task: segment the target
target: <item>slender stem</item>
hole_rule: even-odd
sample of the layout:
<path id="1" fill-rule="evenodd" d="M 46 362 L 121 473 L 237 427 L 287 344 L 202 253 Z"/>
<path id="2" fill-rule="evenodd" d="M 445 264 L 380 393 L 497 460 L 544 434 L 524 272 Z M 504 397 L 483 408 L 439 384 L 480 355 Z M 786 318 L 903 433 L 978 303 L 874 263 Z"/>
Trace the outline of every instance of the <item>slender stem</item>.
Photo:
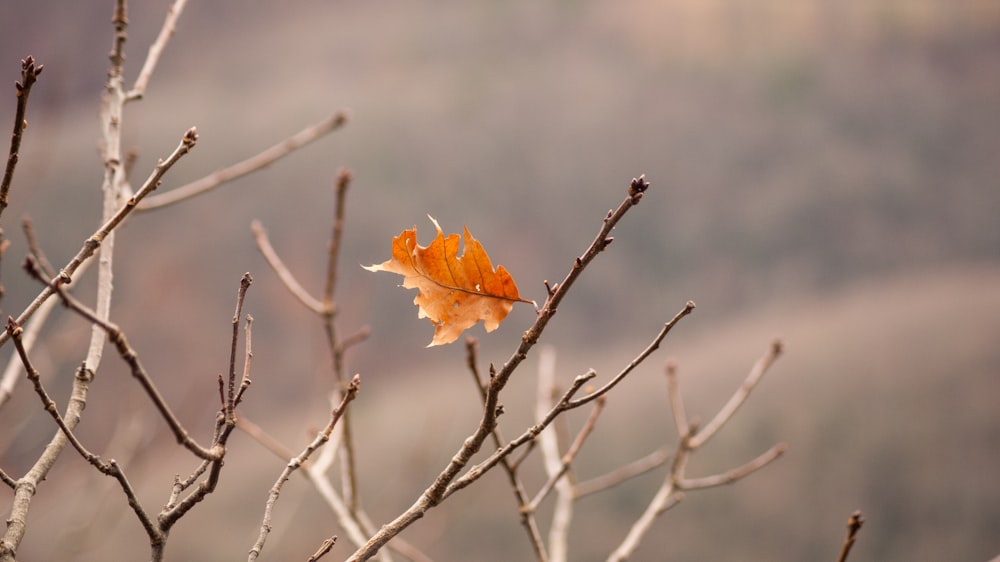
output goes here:
<path id="1" fill-rule="evenodd" d="M 734 393 L 730 399 L 709 423 L 691 439 L 690 445 L 693 450 L 702 445 L 716 433 L 733 415 L 744 402 L 769 368 L 783 351 L 783 343 L 779 340 L 774 340 L 768 350 L 755 364 L 739 389 Z"/>
<path id="2" fill-rule="evenodd" d="M 15 88 L 17 103 L 9 152 L 3 176 L 0 182 L 0 216 L 8 205 L 8 196 L 15 168 L 19 159 L 19 152 L 24 130 L 27 125 L 26 114 L 27 104 L 31 89 L 43 69 L 43 65 L 36 65 L 34 59 L 30 55 L 21 61 L 21 80 L 15 83 Z"/>
<path id="3" fill-rule="evenodd" d="M 274 506 L 278 499 L 282 487 L 294 471 L 298 470 L 315 451 L 329 440 L 331 433 L 350 402 L 356 397 L 360 386 L 360 377 L 355 375 L 338 406 L 332 410 L 328 424 L 300 454 L 289 461 L 270 491 L 266 504 L 262 525 L 257 540 L 249 551 L 248 562 L 252 562 L 257 559 L 261 552 L 271 528 L 271 517 Z"/>
<path id="4" fill-rule="evenodd" d="M 856 540 L 858 532 L 859 532 L 864 522 L 864 519 L 860 511 L 856 511 L 850 516 L 847 527 L 848 532 L 840 554 L 838 558 L 838 562 L 845 562 Z"/>
<path id="5" fill-rule="evenodd" d="M 311 142 L 343 126 L 348 120 L 345 112 L 337 112 L 322 121 L 310 126 L 250 158 L 216 171 L 211 174 L 193 182 L 148 199 L 138 210 L 145 211 L 156 209 L 175 204 L 215 188 L 223 184 L 266 167 L 281 158 Z"/>
<path id="6" fill-rule="evenodd" d="M 145 93 L 146 89 L 162 53 L 175 31 L 178 20 L 188 0 L 176 0 L 168 8 L 167 14 L 157 38 L 150 46 L 148 53 L 138 77 L 131 90 L 127 93 L 126 101 L 141 99 Z"/>
<path id="7" fill-rule="evenodd" d="M 45 301 L 55 294 L 55 287 L 66 285 L 73 281 L 73 276 L 82 265 L 95 255 L 110 233 L 118 227 L 132 212 L 141 200 L 159 186 L 162 177 L 177 161 L 194 147 L 198 138 L 197 131 L 193 128 L 187 131 L 178 146 L 167 159 L 159 162 L 141 188 L 120 207 L 115 214 L 97 229 L 84 243 L 80 250 L 59 272 L 21 313 L 16 318 L 18 324 L 24 325 Z M 0 335 L 0 347 L 9 340 L 9 335 L 5 332 Z"/>

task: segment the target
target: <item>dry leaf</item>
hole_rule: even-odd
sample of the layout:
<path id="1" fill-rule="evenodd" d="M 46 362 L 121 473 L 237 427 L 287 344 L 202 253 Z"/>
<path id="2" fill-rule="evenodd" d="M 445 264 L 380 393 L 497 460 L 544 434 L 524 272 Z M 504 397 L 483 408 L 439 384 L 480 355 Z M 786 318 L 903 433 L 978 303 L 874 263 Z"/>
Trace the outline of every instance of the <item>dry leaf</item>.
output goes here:
<path id="1" fill-rule="evenodd" d="M 416 242 L 416 227 L 404 231 L 392 240 L 392 258 L 384 263 L 365 267 L 368 271 L 387 271 L 405 276 L 402 287 L 419 289 L 413 303 L 419 307 L 418 318 L 428 318 L 435 326 L 434 338 L 428 347 L 450 343 L 456 340 L 462 332 L 483 319 L 487 332 L 494 331 L 511 310 L 514 302 L 532 302 L 520 298 L 515 282 L 503 266 L 498 266 L 495 271 L 487 254 L 478 240 L 465 227 L 463 255 L 458 255 L 460 236 L 456 233 L 445 237 L 437 221 L 429 217 L 438 231 L 435 240 L 425 248 Z"/>

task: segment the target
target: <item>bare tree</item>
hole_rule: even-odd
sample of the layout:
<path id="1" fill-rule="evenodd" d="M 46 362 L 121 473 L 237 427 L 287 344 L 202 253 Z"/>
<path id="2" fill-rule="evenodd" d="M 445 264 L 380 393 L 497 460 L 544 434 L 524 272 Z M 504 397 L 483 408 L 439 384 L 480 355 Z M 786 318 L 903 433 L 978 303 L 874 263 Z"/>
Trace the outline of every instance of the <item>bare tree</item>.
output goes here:
<path id="1" fill-rule="evenodd" d="M 7 322 L 0 345 L 11 344 L 15 350 L 0 383 L 0 408 L 17 390 L 22 371 L 54 425 L 51 440 L 24 475 L 9 474 L 0 461 L 0 478 L 13 493 L 6 531 L 0 541 L 0 562 L 14 561 L 28 525 L 45 526 L 44 519 L 29 520 L 33 498 L 68 445 L 93 468 L 115 480 L 125 501 L 147 535 L 151 561 L 163 560 L 172 526 L 213 493 L 222 477 L 231 433 L 239 428 L 287 463 L 266 495 L 257 538 L 249 548 L 250 562 L 263 555 L 274 518 L 282 517 L 279 500 L 283 485 L 299 471 L 335 513 L 339 525 L 308 559 L 315 560 L 333 551 L 346 560 L 431 559 L 398 535 L 462 489 L 480 482 L 483 476 L 497 467 L 505 473 L 516 503 L 510 515 L 520 523 L 537 560 L 558 562 L 570 559 L 569 531 L 578 499 L 611 488 L 658 467 L 666 467 L 663 481 L 626 536 L 608 547 L 608 560 L 626 560 L 635 552 L 659 515 L 679 503 L 691 491 L 736 482 L 780 457 L 786 447 L 780 443 L 725 473 L 693 477 L 686 474 L 689 459 L 729 421 L 783 350 L 780 340 L 773 342 L 721 410 L 704 427 L 687 417 L 674 364 L 667 362 L 663 401 L 672 408 L 678 439 L 593 480 L 576 481 L 576 461 L 618 384 L 648 360 L 675 326 L 696 308 L 689 300 L 614 376 L 603 380 L 592 370 L 567 381 L 557 380 L 554 349 L 540 347 L 534 422 L 507 438 L 499 425 L 507 384 L 539 344 L 548 325 L 578 279 L 612 243 L 611 231 L 652 191 L 643 175 L 628 182 L 619 206 L 596 220 L 597 233 L 579 256 L 569 258 L 562 281 L 545 284 L 546 300 L 537 307 L 537 315 L 503 365 L 481 368 L 476 339 L 466 339 L 467 366 L 476 390 L 469 397 L 480 402 L 481 415 L 464 441 L 410 505 L 380 525 L 367 514 L 358 493 L 359 483 L 350 405 L 361 389 L 361 375 L 346 372 L 344 352 L 365 340 L 369 330 L 362 326 L 344 337 L 336 324 L 338 261 L 341 252 L 351 172 L 340 170 L 335 181 L 335 202 L 322 295 L 312 296 L 274 250 L 262 223 L 251 224 L 256 245 L 292 297 L 318 317 L 324 332 L 335 387 L 331 388 L 329 418 L 306 447 L 296 453 L 268 435 L 265 422 L 255 423 L 239 413 L 243 399 L 250 398 L 253 318 L 243 310 L 252 279 L 248 272 L 239 280 L 226 373 L 218 375 L 218 407 L 209 444 L 199 444 L 157 388 L 154 377 L 111 316 L 115 239 L 123 222 L 138 211 L 152 211 L 179 204 L 276 161 L 300 147 L 345 125 L 346 113 L 338 111 L 256 155 L 165 193 L 153 195 L 173 166 L 198 144 L 197 130 L 179 131 L 178 146 L 155 165 L 146 179 L 135 187 L 130 180 L 128 155 L 122 148 L 122 130 L 128 124 L 126 108 L 142 99 L 185 6 L 185 0 L 174 1 L 134 83 L 130 87 L 123 70 L 128 25 L 125 0 L 115 0 L 109 73 L 101 105 L 103 180 L 101 188 L 103 219 L 69 262 L 56 270 L 35 241 L 31 223 L 24 228 L 29 245 L 26 272 L 40 286 L 36 297 Z M 165 501 L 159 512 L 143 503 L 134 490 L 135 475 L 126 465 L 93 452 L 75 432 L 101 364 L 105 343 L 109 341 L 153 408 L 191 458 L 191 474 L 164 485 Z M 47 390 L 32 359 L 34 349 L 45 342 L 45 324 L 52 307 L 59 302 L 91 325 L 91 339 L 73 378 L 72 393 L 66 405 L 58 405 Z M 0 190 L 0 214 L 5 210 L 18 159 L 30 93 L 43 68 L 29 56 L 21 62 L 21 77 L 16 86 L 17 109 L 9 155 Z M 91 309 L 74 295 L 74 283 L 95 262 L 97 269 L 96 305 Z M 571 440 L 556 430 L 555 423 L 577 408 L 590 412 Z M 542 486 L 530 491 L 521 470 L 532 458 L 540 461 L 547 478 Z M 539 524 L 539 507 L 554 496 L 551 521 Z M 242 325 L 245 350 L 238 351 Z"/>

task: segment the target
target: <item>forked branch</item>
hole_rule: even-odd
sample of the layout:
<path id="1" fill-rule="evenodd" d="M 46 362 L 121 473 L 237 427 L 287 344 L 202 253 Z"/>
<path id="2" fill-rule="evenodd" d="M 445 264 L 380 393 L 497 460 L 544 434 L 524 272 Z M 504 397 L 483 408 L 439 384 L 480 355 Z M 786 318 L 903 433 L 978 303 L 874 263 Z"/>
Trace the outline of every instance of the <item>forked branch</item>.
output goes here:
<path id="1" fill-rule="evenodd" d="M 3 177 L 0 181 L 0 216 L 8 205 L 8 196 L 15 168 L 19 158 L 19 152 L 24 130 L 27 125 L 26 115 L 28 99 L 33 85 L 42 71 L 44 65 L 36 65 L 33 57 L 29 55 L 21 61 L 21 80 L 15 83 L 15 93 L 17 100 L 11 143 Z"/>
<path id="2" fill-rule="evenodd" d="M 441 502 L 446 496 L 462 487 L 455 478 L 491 434 L 496 423 L 499 394 L 506 385 L 510 377 L 537 342 L 548 323 L 555 314 L 559 304 L 587 265 L 612 242 L 610 232 L 626 213 L 641 200 L 650 184 L 641 176 L 630 183 L 626 198 L 618 208 L 608 213 L 598 234 L 582 256 L 575 259 L 569 272 L 559 286 L 552 288 L 533 325 L 525 332 L 517 349 L 491 380 L 487 389 L 483 415 L 476 430 L 469 436 L 435 480 L 410 507 L 389 523 L 385 525 L 361 548 L 350 557 L 351 561 L 369 560 L 383 545 Z M 564 398 L 566 402 L 587 380 L 579 376 Z M 497 458 L 491 464 L 487 469 L 498 462 Z"/>

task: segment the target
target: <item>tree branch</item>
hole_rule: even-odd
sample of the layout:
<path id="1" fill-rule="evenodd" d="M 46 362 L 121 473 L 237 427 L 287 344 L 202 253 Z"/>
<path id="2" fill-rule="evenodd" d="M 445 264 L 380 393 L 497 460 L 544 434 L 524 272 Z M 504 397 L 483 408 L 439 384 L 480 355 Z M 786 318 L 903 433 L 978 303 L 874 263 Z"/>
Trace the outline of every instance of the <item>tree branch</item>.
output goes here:
<path id="1" fill-rule="evenodd" d="M 395 519 L 381 528 L 366 545 L 351 555 L 350 561 L 360 561 L 369 559 L 387 542 L 439 503 L 448 495 L 478 478 L 472 471 L 458 481 L 451 483 L 491 433 L 496 421 L 499 392 L 505 387 L 510 377 L 536 343 L 569 289 L 589 263 L 612 242 L 610 232 L 626 213 L 641 200 L 650 184 L 641 176 L 630 183 L 625 200 L 617 209 L 608 213 L 598 234 L 583 255 L 575 259 L 570 271 L 558 287 L 553 288 L 532 326 L 525 332 L 517 349 L 492 379 L 488 388 L 483 416 L 476 431 L 470 435 L 435 480 L 413 504 Z M 492 464 L 480 463 L 481 471 L 488 470 L 501 458 L 496 453 L 491 456 Z M 583 377 L 576 377 L 581 386 L 584 382 Z"/>
<path id="2" fill-rule="evenodd" d="M 3 177 L 0 181 L 0 216 L 8 205 L 8 196 L 15 168 L 18 162 L 20 146 L 24 130 L 27 126 L 26 114 L 28 98 L 32 87 L 43 69 L 43 65 L 36 65 L 33 57 L 29 55 L 21 61 L 21 80 L 15 83 L 15 94 L 17 101 L 11 143 Z"/>
<path id="3" fill-rule="evenodd" d="M 345 112 L 337 112 L 322 121 L 310 126 L 250 158 L 214 172 L 207 176 L 193 182 L 148 199 L 140 206 L 139 210 L 146 211 L 160 208 L 186 200 L 265 167 L 319 138 L 343 126 L 348 119 Z"/>
<path id="4" fill-rule="evenodd" d="M 279 496 L 282 486 L 290 477 L 293 472 L 302 466 L 309 457 L 320 447 L 328 441 L 335 426 L 343 414 L 347 406 L 356 396 L 360 386 L 360 377 L 355 375 L 340 403 L 332 412 L 330 420 L 327 425 L 305 449 L 297 456 L 290 460 L 271 489 L 265 507 L 263 520 L 258 538 L 249 553 L 248 562 L 252 562 L 257 559 L 261 552 L 271 528 L 270 522 L 273 508 Z"/>

